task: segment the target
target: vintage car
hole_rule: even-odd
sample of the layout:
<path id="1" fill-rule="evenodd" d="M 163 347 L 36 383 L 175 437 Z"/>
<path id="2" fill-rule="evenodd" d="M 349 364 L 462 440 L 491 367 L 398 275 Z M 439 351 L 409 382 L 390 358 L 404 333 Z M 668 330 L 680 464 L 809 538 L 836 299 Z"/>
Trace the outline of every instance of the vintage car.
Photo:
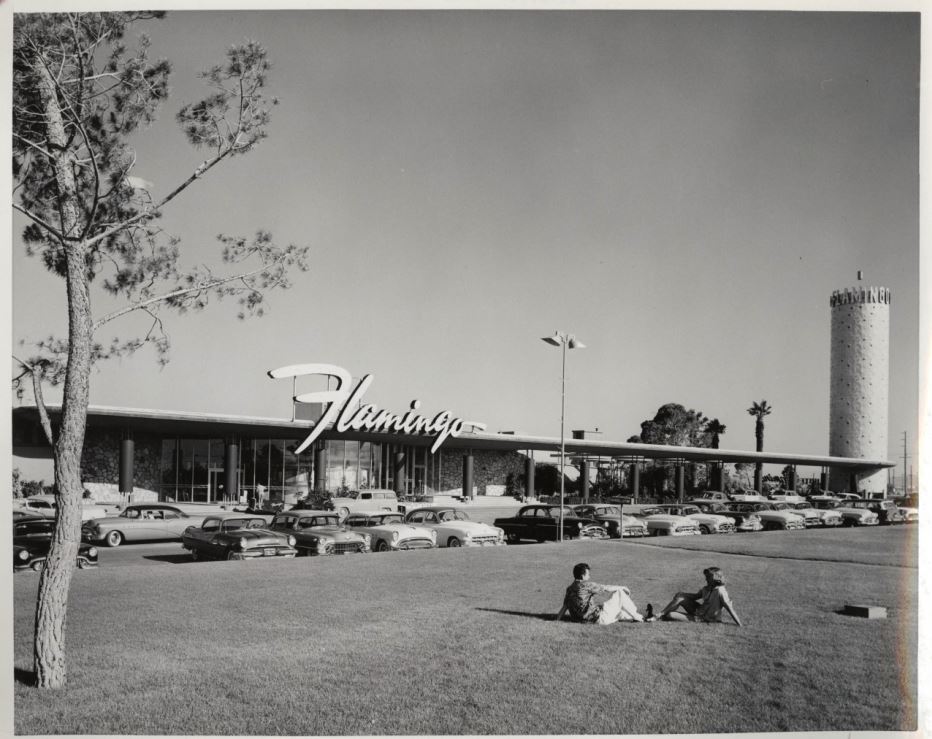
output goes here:
<path id="1" fill-rule="evenodd" d="M 869 509 L 852 507 L 851 503 L 857 501 L 841 500 L 833 496 L 813 496 L 808 500 L 812 506 L 820 510 L 833 510 L 841 514 L 843 526 L 870 526 L 879 524 L 879 516 Z"/>
<path id="2" fill-rule="evenodd" d="M 41 494 L 13 500 L 13 508 L 24 513 L 54 518 L 56 514 L 57 506 L 54 495 L 48 494 Z M 86 521 L 107 516 L 108 512 L 105 508 L 86 498 L 82 503 L 82 521 Z"/>
<path id="3" fill-rule="evenodd" d="M 818 509 L 814 507 L 807 501 L 805 501 L 794 504 L 790 504 L 790 509 L 805 516 L 805 525 L 808 527 L 833 527 L 842 525 L 842 517 L 840 513 L 833 509 Z"/>
<path id="4" fill-rule="evenodd" d="M 561 506 L 535 504 L 521 507 L 515 516 L 495 519 L 493 525 L 504 530 L 506 539 L 509 543 L 515 543 L 523 539 L 531 539 L 540 542 L 548 540 L 559 540 L 561 510 Z M 570 506 L 562 506 L 562 530 L 564 539 L 587 538 L 608 538 L 608 533 L 605 527 L 596 519 L 578 516 Z"/>
<path id="5" fill-rule="evenodd" d="M 750 491 L 737 491 L 731 494 L 731 500 L 735 502 L 759 502 L 765 500 L 764 496 L 752 490 Z"/>
<path id="6" fill-rule="evenodd" d="M 213 559 L 239 560 L 277 557 L 291 558 L 296 556 L 295 537 L 284 532 L 268 530 L 266 522 L 263 518 L 234 513 L 207 516 L 200 525 L 187 527 L 181 537 L 183 548 L 189 550 L 192 560 Z"/>
<path id="7" fill-rule="evenodd" d="M 198 524 L 203 520 L 204 516 L 192 516 L 172 505 L 158 503 L 129 505 L 117 516 L 100 518 L 84 522 L 82 526 L 82 539 L 93 543 L 102 542 L 111 547 L 116 547 L 125 542 L 130 542 L 180 539 L 184 531 L 190 526 Z"/>
<path id="8" fill-rule="evenodd" d="M 892 499 L 873 499 L 871 500 L 848 501 L 846 505 L 852 508 L 872 511 L 878 515 L 879 524 L 884 525 L 903 523 L 904 519 L 897 506 Z"/>
<path id="9" fill-rule="evenodd" d="M 644 521 L 650 536 L 678 536 L 701 535 L 699 524 L 693 519 L 671 514 L 658 505 L 649 505 L 637 504 L 628 507 L 632 515 Z"/>
<path id="10" fill-rule="evenodd" d="M 787 504 L 762 501 L 752 502 L 736 502 L 731 505 L 731 510 L 739 512 L 754 512 L 760 519 L 764 531 L 781 530 L 800 530 L 805 528 L 805 519 L 803 515 L 789 511 Z"/>
<path id="11" fill-rule="evenodd" d="M 712 512 L 704 512 L 697 506 L 689 504 L 662 504 L 657 506 L 669 514 L 690 518 L 699 524 L 700 534 L 734 533 L 736 529 L 734 522 L 730 517 Z"/>
<path id="12" fill-rule="evenodd" d="M 730 508 L 730 503 L 699 499 L 691 499 L 688 503 L 697 507 L 704 512 L 713 514 L 726 516 L 731 519 L 734 524 L 736 532 L 753 532 L 762 530 L 763 527 L 759 517 L 754 512 L 743 512 L 735 511 Z"/>
<path id="13" fill-rule="evenodd" d="M 781 502 L 789 504 L 797 504 L 805 501 L 804 497 L 799 495 L 792 491 L 777 490 L 768 495 L 768 499 L 775 502 Z"/>
<path id="14" fill-rule="evenodd" d="M 414 509 L 405 515 L 405 522 L 430 529 L 436 533 L 438 547 L 496 546 L 504 544 L 505 534 L 503 530 L 487 524 L 470 520 L 468 514 L 459 509 L 445 506 L 432 506 Z"/>
<path id="15" fill-rule="evenodd" d="M 610 537 L 614 538 L 647 536 L 646 524 L 635 516 L 622 514 L 622 508 L 617 505 L 599 504 L 582 504 L 572 506 L 574 512 L 580 517 L 595 519 L 604 525 Z"/>
<path id="16" fill-rule="evenodd" d="M 903 518 L 903 523 L 918 523 L 919 517 L 919 510 L 917 507 L 905 506 L 898 506 L 898 510 Z"/>
<path id="17" fill-rule="evenodd" d="M 43 516 L 21 517 L 13 523 L 13 565 L 14 571 L 30 568 L 36 571 L 41 570 L 45 563 L 50 546 L 55 523 L 53 519 Z M 83 569 L 98 565 L 98 551 L 96 547 L 83 543 L 79 547 L 76 562 L 78 568 Z"/>
<path id="18" fill-rule="evenodd" d="M 340 522 L 339 516 L 335 512 L 293 509 L 287 512 L 281 512 L 275 515 L 268 526 L 269 530 L 282 532 L 293 536 L 299 556 L 326 555 L 353 553 L 365 553 L 370 551 L 370 535 L 352 531 Z"/>
<path id="19" fill-rule="evenodd" d="M 695 499 L 689 502 L 695 503 L 698 500 L 707 501 L 711 501 L 723 503 L 727 503 L 731 500 L 730 496 L 726 493 L 722 491 L 705 491 Z"/>
<path id="20" fill-rule="evenodd" d="M 376 552 L 399 551 L 418 549 L 428 549 L 436 547 L 437 533 L 430 529 L 405 523 L 403 514 L 396 512 L 387 512 L 378 511 L 366 513 L 351 513 L 343 522 L 350 529 L 370 536 L 372 550 Z"/>
<path id="21" fill-rule="evenodd" d="M 399 505 L 397 495 L 394 490 L 382 489 L 368 489 L 359 491 L 351 491 L 341 495 L 335 496 L 324 502 L 324 509 L 335 511 L 343 518 L 354 512 L 390 511 L 395 512 L 399 510 Z"/>

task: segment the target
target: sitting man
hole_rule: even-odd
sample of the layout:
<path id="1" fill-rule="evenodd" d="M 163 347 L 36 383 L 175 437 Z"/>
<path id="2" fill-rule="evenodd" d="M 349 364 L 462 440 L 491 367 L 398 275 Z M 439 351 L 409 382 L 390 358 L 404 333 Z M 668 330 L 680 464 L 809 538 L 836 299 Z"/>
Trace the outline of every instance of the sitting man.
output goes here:
<path id="1" fill-rule="evenodd" d="M 621 621 L 643 622 L 644 618 L 639 614 L 636 606 L 631 599 L 629 589 L 623 586 L 601 585 L 590 581 L 590 569 L 588 563 L 579 563 L 573 568 L 574 582 L 567 588 L 563 604 L 556 617 L 559 622 L 568 610 L 571 618 L 577 621 L 603 625 Z"/>

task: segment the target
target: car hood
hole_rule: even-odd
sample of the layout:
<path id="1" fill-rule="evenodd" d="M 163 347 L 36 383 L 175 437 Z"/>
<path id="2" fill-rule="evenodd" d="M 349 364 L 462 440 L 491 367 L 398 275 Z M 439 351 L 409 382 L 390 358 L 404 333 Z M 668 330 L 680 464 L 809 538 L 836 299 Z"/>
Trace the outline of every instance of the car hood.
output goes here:
<path id="1" fill-rule="evenodd" d="M 383 524 L 381 525 L 362 527 L 363 529 L 387 533 L 398 532 L 400 536 L 429 536 L 429 531 L 422 527 L 405 524 Z"/>

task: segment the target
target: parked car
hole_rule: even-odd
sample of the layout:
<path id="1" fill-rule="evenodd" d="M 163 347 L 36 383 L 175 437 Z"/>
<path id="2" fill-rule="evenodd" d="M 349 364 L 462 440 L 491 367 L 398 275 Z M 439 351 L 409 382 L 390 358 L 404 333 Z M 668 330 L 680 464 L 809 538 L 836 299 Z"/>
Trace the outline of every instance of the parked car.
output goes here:
<path id="1" fill-rule="evenodd" d="M 749 491 L 737 491 L 731 494 L 731 500 L 735 502 L 759 502 L 765 500 L 764 496 L 755 491 L 751 490 Z"/>
<path id="2" fill-rule="evenodd" d="M 650 536 L 675 536 L 700 535 L 701 533 L 698 523 L 690 518 L 674 515 L 657 505 L 647 505 L 637 504 L 629 507 L 631 514 L 644 521 Z"/>
<path id="3" fill-rule="evenodd" d="M 56 514 L 57 506 L 54 494 L 39 494 L 32 497 L 13 499 L 13 508 L 22 512 L 54 518 Z M 82 521 L 86 521 L 107 516 L 108 512 L 105 508 L 85 498 L 82 502 Z"/>
<path id="4" fill-rule="evenodd" d="M 726 516 L 732 519 L 735 525 L 736 532 L 755 532 L 762 531 L 764 527 L 760 517 L 754 510 L 739 510 L 719 504 L 711 504 L 719 506 L 713 512 Z"/>
<path id="5" fill-rule="evenodd" d="M 731 506 L 732 510 L 740 512 L 752 512 L 757 514 L 761 521 L 763 530 L 800 530 L 805 528 L 805 516 L 789 511 L 787 504 L 761 501 L 736 502 Z"/>
<path id="6" fill-rule="evenodd" d="M 371 537 L 367 534 L 352 531 L 340 522 L 339 516 L 335 512 L 293 509 L 290 511 L 276 514 L 268 526 L 270 530 L 290 534 L 295 540 L 295 545 L 299 556 L 328 555 L 370 552 Z"/>
<path id="7" fill-rule="evenodd" d="M 431 507 L 455 507 L 464 502 L 464 499 L 454 496 L 439 494 L 431 494 L 427 495 L 407 496 L 403 500 L 399 498 L 398 510 L 403 513 L 408 513 L 416 509 Z"/>
<path id="8" fill-rule="evenodd" d="M 904 518 L 898 507 L 893 500 L 887 499 L 878 499 L 874 500 L 849 501 L 848 506 L 856 509 L 869 510 L 877 514 L 878 518 L 879 524 L 884 525 L 896 524 L 904 522 Z"/>
<path id="9" fill-rule="evenodd" d="M 706 491 L 690 502 L 695 502 L 696 500 L 720 502 L 725 503 L 729 502 L 731 498 L 728 494 L 722 491 Z"/>
<path id="10" fill-rule="evenodd" d="M 187 527 L 182 535 L 182 546 L 189 551 L 193 560 L 212 559 L 240 560 L 275 557 L 291 558 L 296 556 L 295 537 L 284 532 L 268 530 L 266 521 L 262 518 L 233 513 L 207 516 L 200 525 Z"/>
<path id="11" fill-rule="evenodd" d="M 606 529 L 610 537 L 614 538 L 646 536 L 648 532 L 644 522 L 633 516 L 622 514 L 622 508 L 617 505 L 599 504 L 582 504 L 582 505 L 571 506 L 575 514 L 583 518 L 590 518 L 599 521 Z"/>
<path id="12" fill-rule="evenodd" d="M 806 501 L 790 505 L 793 511 L 804 515 L 805 519 L 805 523 L 807 527 L 833 527 L 842 525 L 843 522 L 841 513 L 834 509 L 816 509 L 809 501 Z"/>
<path id="13" fill-rule="evenodd" d="M 781 502 L 789 504 L 797 504 L 805 501 L 804 497 L 794 493 L 796 492 L 779 490 L 769 494 L 768 498 L 772 501 L 777 502 Z"/>
<path id="14" fill-rule="evenodd" d="M 919 509 L 915 507 L 903 506 L 899 506 L 898 509 L 903 519 L 903 523 L 918 523 L 919 517 Z"/>
<path id="15" fill-rule="evenodd" d="M 531 539 L 541 542 L 548 540 L 559 541 L 561 506 L 535 504 L 521 507 L 516 515 L 511 517 L 495 519 L 494 525 L 504 530 L 506 539 L 510 544 L 525 539 Z M 608 533 L 605 527 L 596 519 L 578 516 L 571 507 L 565 505 L 562 509 L 562 530 L 564 539 L 587 538 L 608 538 Z"/>
<path id="16" fill-rule="evenodd" d="M 724 515 L 703 511 L 695 505 L 687 504 L 663 504 L 656 506 L 667 513 L 692 519 L 698 524 L 701 534 L 734 533 L 736 529 L 733 519 Z"/>
<path id="17" fill-rule="evenodd" d="M 41 570 L 45 563 L 50 546 L 55 523 L 53 519 L 43 516 L 23 517 L 13 522 L 13 565 L 14 571 L 30 568 L 36 571 Z M 79 547 L 76 562 L 78 568 L 83 569 L 98 565 L 98 549 L 91 545 L 83 543 Z"/>
<path id="18" fill-rule="evenodd" d="M 467 513 L 457 508 L 445 506 L 430 506 L 418 508 L 406 514 L 404 522 L 433 530 L 437 536 L 437 545 L 441 547 L 486 546 L 504 545 L 505 533 L 502 529 L 483 523 L 470 520 Z"/>
<path id="19" fill-rule="evenodd" d="M 396 512 L 372 512 L 368 513 L 351 513 L 343 522 L 351 530 L 369 535 L 371 539 L 371 549 L 376 552 L 398 551 L 435 548 L 437 540 L 437 533 L 430 529 L 405 523 L 403 514 Z"/>
<path id="20" fill-rule="evenodd" d="M 183 532 L 190 526 L 201 522 L 203 517 L 192 517 L 173 505 L 153 503 L 129 505 L 117 516 L 100 518 L 85 522 L 82 526 L 82 539 L 94 543 L 104 543 L 110 547 L 116 547 L 125 542 L 181 539 Z"/>
<path id="21" fill-rule="evenodd" d="M 840 500 L 832 496 L 813 496 L 808 500 L 814 507 L 820 510 L 834 510 L 841 514 L 843 526 L 867 526 L 879 524 L 879 515 L 865 508 L 856 508 L 851 506 L 852 501 Z"/>
<path id="22" fill-rule="evenodd" d="M 342 495 L 332 497 L 324 503 L 324 509 L 336 511 L 343 519 L 352 512 L 389 511 L 393 512 L 398 511 L 399 507 L 397 495 L 394 491 L 385 489 L 368 489 L 359 491 L 351 491 Z"/>

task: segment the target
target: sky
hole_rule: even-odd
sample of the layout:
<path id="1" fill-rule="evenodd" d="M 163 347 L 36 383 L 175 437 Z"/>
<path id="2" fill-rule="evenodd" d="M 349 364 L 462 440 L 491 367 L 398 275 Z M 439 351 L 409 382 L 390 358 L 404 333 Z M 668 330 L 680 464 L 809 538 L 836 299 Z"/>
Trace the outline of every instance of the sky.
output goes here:
<path id="1" fill-rule="evenodd" d="M 190 148 L 173 120 L 178 108 L 205 93 L 197 72 L 221 60 L 227 47 L 249 37 L 265 46 L 273 63 L 268 92 L 278 97 L 267 139 L 248 155 L 225 163 L 164 210 L 163 227 L 180 238 L 184 264 L 218 262 L 217 233 L 245 236 L 267 228 L 278 242 L 311 246 L 311 271 L 295 275 L 291 291 L 269 294 L 267 316 L 239 323 L 232 302 L 167 320 L 172 362 L 161 370 L 152 351 L 98 366 L 91 378 L 91 404 L 290 418 L 291 382 L 270 380 L 267 371 L 285 365 L 323 361 L 375 379 L 365 400 L 399 413 L 419 398 L 422 414 L 441 410 L 500 429 L 555 438 L 561 425 L 561 352 L 540 340 L 556 330 L 574 334 L 587 348 L 566 353 L 566 429 L 598 430 L 604 440 L 625 441 L 666 402 L 682 403 L 726 424 L 722 449 L 754 450 L 753 402 L 767 399 L 774 411 L 766 419 L 766 451 L 823 455 L 829 453 L 830 294 L 858 282 L 892 289 L 888 457 L 902 470 L 903 431 L 914 463 L 919 401 L 919 14 L 911 13 L 576 11 L 303 10 L 299 11 L 171 12 L 164 21 L 145 24 L 153 53 L 172 60 L 172 94 L 154 125 L 136 137 L 138 176 L 152 183 L 156 198 L 184 179 L 207 155 Z M 65 330 L 65 288 L 21 249 L 22 219 L 13 217 L 12 334 L 15 352 L 29 353 L 28 342 Z M 104 329 L 97 340 L 145 334 L 149 324 L 139 316 Z M 98 293 L 93 302 L 99 315 L 117 306 Z"/>

